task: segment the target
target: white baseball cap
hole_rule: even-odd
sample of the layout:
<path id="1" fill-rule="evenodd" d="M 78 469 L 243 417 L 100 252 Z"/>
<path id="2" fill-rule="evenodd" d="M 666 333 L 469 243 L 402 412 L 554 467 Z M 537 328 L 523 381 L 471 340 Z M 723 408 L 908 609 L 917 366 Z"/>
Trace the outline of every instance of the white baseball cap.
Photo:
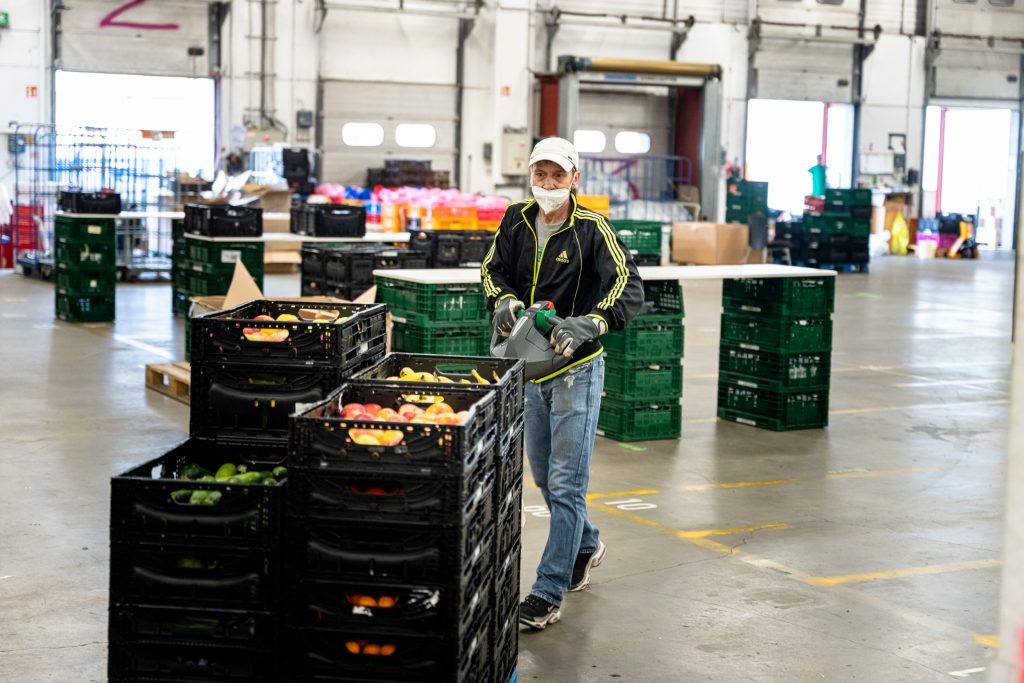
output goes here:
<path id="1" fill-rule="evenodd" d="M 570 171 L 575 168 L 579 168 L 579 156 L 573 144 L 568 140 L 558 137 L 549 137 L 538 142 L 532 151 L 529 161 L 531 167 L 539 161 L 546 160 L 556 163 L 566 171 Z"/>

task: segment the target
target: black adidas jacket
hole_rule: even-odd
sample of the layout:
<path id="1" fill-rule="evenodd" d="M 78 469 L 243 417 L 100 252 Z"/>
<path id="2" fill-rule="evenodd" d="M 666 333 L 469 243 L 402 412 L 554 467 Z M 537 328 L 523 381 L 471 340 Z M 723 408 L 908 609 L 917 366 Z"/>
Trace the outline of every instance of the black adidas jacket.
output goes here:
<path id="1" fill-rule="evenodd" d="M 500 300 L 512 296 L 529 305 L 541 300 L 552 300 L 559 317 L 589 316 L 603 318 L 609 330 L 622 330 L 640 309 L 644 298 L 642 281 L 632 257 L 605 217 L 579 206 L 573 194 L 572 208 L 565 222 L 544 244 L 539 244 L 534 224 L 540 209 L 534 200 L 512 204 L 507 209 L 481 267 L 482 282 L 490 311 L 494 310 Z M 539 380 L 544 381 L 600 354 L 603 349 L 598 340 L 581 346 L 567 365 L 558 372 Z"/>

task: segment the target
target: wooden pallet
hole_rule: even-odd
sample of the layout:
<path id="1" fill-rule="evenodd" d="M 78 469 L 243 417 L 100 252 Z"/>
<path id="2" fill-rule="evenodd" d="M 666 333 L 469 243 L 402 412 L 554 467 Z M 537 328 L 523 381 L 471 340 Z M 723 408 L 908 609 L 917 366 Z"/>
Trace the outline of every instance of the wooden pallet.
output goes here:
<path id="1" fill-rule="evenodd" d="M 179 362 L 172 364 L 149 364 L 145 365 L 146 377 L 146 387 L 186 404 L 190 404 L 190 387 L 191 381 L 190 362 Z"/>

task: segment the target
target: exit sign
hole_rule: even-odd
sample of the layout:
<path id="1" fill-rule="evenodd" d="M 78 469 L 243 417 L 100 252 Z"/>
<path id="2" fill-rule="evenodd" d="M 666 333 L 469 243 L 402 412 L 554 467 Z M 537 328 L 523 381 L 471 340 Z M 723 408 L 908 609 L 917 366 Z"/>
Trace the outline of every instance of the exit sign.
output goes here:
<path id="1" fill-rule="evenodd" d="M 0 28 L 7 28 L 9 25 L 9 12 L 0 12 Z"/>

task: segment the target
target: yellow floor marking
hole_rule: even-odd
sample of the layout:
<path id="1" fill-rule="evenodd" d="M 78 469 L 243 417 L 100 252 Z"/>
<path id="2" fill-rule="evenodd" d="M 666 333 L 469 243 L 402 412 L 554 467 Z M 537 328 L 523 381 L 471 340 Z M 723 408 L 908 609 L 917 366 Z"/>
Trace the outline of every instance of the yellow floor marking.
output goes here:
<path id="1" fill-rule="evenodd" d="M 704 538 L 708 536 L 729 535 L 752 533 L 763 530 L 780 530 L 792 528 L 787 524 L 764 524 L 752 526 L 721 529 L 700 530 L 692 531 L 678 531 L 676 534 L 677 538 L 686 540 Z"/>
<path id="2" fill-rule="evenodd" d="M 992 568 L 1001 566 L 1001 560 L 989 559 L 939 565 L 933 565 L 847 575 L 827 577 L 811 577 L 810 582 L 815 585 L 832 586 L 878 580 L 945 573 L 968 570 Z"/>
<path id="3" fill-rule="evenodd" d="M 837 410 L 833 410 L 828 413 L 831 415 L 854 415 L 881 412 L 893 412 L 936 409 L 948 408 L 947 409 L 979 406 L 1004 405 L 1008 404 L 1009 400 L 988 400 L 984 401 L 974 401 L 928 404 L 918 404 L 895 406 L 883 406 L 868 408 L 860 408 Z"/>
<path id="4" fill-rule="evenodd" d="M 769 486 L 794 483 L 800 480 L 796 478 L 789 479 L 756 481 L 747 481 L 712 484 L 686 486 L 681 490 L 688 491 L 704 491 L 710 489 L 726 489 L 752 487 Z"/>
<path id="5" fill-rule="evenodd" d="M 865 478 L 874 478 L 896 476 L 907 474 L 937 472 L 946 471 L 945 467 L 916 467 L 881 470 L 870 470 L 829 473 L 826 478 L 831 480 Z M 699 492 L 711 489 L 728 489 L 792 484 L 802 481 L 801 477 L 788 479 L 730 482 L 725 483 L 693 485 L 682 487 L 683 491 Z"/>
<path id="6" fill-rule="evenodd" d="M 999 635 L 975 635 L 974 640 L 976 643 L 990 649 L 997 649 L 999 646 Z"/>
<path id="7" fill-rule="evenodd" d="M 648 495 L 658 494 L 660 490 L 635 490 L 631 491 L 623 491 L 607 493 L 591 493 L 586 496 L 587 500 L 596 500 L 613 497 L 625 496 Z"/>

